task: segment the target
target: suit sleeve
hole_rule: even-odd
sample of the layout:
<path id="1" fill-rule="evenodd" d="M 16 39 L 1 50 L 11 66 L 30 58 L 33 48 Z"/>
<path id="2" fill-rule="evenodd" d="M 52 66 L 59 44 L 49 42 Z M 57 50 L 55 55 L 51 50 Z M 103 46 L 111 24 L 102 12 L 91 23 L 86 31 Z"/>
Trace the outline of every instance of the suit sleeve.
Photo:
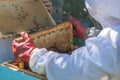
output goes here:
<path id="1" fill-rule="evenodd" d="M 31 56 L 30 62 L 30 66 L 33 71 L 38 73 L 41 74 L 46 74 L 47 78 L 50 80 L 98 80 L 106 75 L 109 75 L 111 78 L 117 74 L 119 70 L 118 69 L 116 66 L 117 60 L 117 51 L 114 45 L 112 43 L 111 45 L 110 35 L 106 34 L 102 34 L 100 35 L 86 40 L 86 46 L 80 48 L 73 51 L 72 54 L 73 55 L 61 54 L 53 51 L 49 51 L 49 52 L 44 49 L 38 49 L 34 50 L 32 55 Z M 108 31 L 107 33 L 109 33 L 109 30 L 105 30 L 105 32 Z M 106 38 L 107 35 L 109 38 Z M 115 36 L 117 36 L 116 34 Z"/>

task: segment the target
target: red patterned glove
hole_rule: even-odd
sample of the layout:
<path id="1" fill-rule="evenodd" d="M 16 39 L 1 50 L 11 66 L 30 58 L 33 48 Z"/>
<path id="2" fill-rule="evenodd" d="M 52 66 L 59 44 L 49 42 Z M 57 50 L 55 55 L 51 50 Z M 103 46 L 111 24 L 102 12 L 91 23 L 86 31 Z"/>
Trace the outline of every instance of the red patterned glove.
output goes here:
<path id="1" fill-rule="evenodd" d="M 81 39 L 85 39 L 87 37 L 89 30 L 90 29 L 82 25 L 80 21 L 77 20 L 71 16 L 69 16 L 69 21 L 73 24 L 74 28 L 73 31 L 73 35 L 80 38 Z"/>
<path id="2" fill-rule="evenodd" d="M 19 59 L 23 61 L 24 62 L 29 62 L 30 55 L 33 49 L 36 48 L 36 47 L 33 42 L 33 41 L 29 35 L 25 32 L 21 32 L 21 37 L 22 37 L 24 41 L 22 42 L 18 42 L 15 40 L 13 40 L 12 45 L 12 49 L 16 60 L 20 60 Z"/>

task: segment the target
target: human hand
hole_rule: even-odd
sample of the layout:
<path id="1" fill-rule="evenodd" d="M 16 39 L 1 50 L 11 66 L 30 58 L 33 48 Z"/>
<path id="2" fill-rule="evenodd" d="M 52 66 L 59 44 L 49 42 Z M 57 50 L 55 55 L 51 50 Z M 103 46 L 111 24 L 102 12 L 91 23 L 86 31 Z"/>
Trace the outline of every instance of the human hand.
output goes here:
<path id="1" fill-rule="evenodd" d="M 21 32 L 21 36 L 23 39 L 23 41 L 22 42 L 18 42 L 15 40 L 13 40 L 12 44 L 12 48 L 15 58 L 15 60 L 19 60 L 19 59 L 23 61 L 24 62 L 29 62 L 29 60 L 32 50 L 36 48 L 36 47 L 33 42 L 33 41 L 29 35 L 27 35 L 29 34 L 25 32 Z"/>
<path id="2" fill-rule="evenodd" d="M 53 11 L 53 6 L 51 1 L 49 0 L 41 0 L 46 7 L 46 8 L 51 15 Z"/>
<path id="3" fill-rule="evenodd" d="M 73 35 L 80 38 L 81 39 L 86 39 L 89 31 L 89 28 L 86 27 L 82 25 L 80 21 L 77 20 L 71 16 L 69 16 L 69 20 L 73 25 L 74 26 L 73 31 Z"/>

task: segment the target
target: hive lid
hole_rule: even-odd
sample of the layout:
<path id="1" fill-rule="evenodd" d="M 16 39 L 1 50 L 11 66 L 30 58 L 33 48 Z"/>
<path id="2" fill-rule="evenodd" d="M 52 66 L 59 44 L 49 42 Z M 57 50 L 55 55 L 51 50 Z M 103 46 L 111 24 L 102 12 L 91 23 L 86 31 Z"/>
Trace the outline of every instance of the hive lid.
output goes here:
<path id="1" fill-rule="evenodd" d="M 38 28 L 45 29 L 53 25 L 55 25 L 55 23 L 53 19 L 44 6 L 41 1 L 42 0 L 1 0 L 0 3 L 0 32 L 4 35 L 14 33 L 20 33 L 22 31 L 27 31 L 31 30 L 35 28 L 37 29 Z"/>

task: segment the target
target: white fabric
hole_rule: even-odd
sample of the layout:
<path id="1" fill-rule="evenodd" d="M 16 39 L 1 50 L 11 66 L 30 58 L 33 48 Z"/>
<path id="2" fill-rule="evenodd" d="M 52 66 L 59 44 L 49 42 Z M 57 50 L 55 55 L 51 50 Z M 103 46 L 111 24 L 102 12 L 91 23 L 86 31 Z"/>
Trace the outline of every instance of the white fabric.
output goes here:
<path id="1" fill-rule="evenodd" d="M 98 35 L 98 36 L 90 38 L 85 41 L 86 45 L 72 52 L 72 55 L 62 54 L 61 54 L 51 51 L 48 52 L 46 49 L 35 49 L 33 52 L 33 53 L 30 58 L 30 67 L 33 71 L 38 73 L 41 74 L 46 74 L 47 76 L 48 80 L 99 80 L 105 76 L 108 75 L 110 79 L 114 78 L 115 76 L 119 76 L 120 72 L 120 19 L 120 14 L 119 16 L 120 10 L 119 11 L 120 5 L 120 0 L 86 0 L 86 4 L 89 11 L 92 16 L 101 23 L 104 28 Z M 120 80 L 120 79 L 116 79 L 119 80 Z"/>
<path id="2" fill-rule="evenodd" d="M 38 49 L 34 50 L 32 55 L 31 56 L 30 64 L 33 64 L 34 62 L 34 65 L 30 66 L 32 70 L 39 73 L 40 74 L 46 73 L 48 78 L 48 80 L 101 80 L 99 79 L 107 75 L 109 75 L 111 79 L 112 78 L 120 72 L 120 35 L 120 27 L 116 27 L 116 29 L 106 28 L 96 37 L 90 38 L 86 40 L 86 46 L 80 48 L 74 51 L 73 51 L 72 55 L 59 54 L 55 52 L 52 51 L 48 52 L 43 50 L 45 49 Z M 44 69 L 46 70 L 43 70 Z M 46 72 L 43 72 L 44 71 Z"/>
<path id="3" fill-rule="evenodd" d="M 93 18 L 95 18 L 99 23 L 100 21 L 100 24 L 104 27 L 111 27 L 116 26 L 120 24 L 120 9 L 119 11 L 120 7 L 119 3 L 120 5 L 120 0 L 86 0 L 86 6 L 89 12 Z"/>

